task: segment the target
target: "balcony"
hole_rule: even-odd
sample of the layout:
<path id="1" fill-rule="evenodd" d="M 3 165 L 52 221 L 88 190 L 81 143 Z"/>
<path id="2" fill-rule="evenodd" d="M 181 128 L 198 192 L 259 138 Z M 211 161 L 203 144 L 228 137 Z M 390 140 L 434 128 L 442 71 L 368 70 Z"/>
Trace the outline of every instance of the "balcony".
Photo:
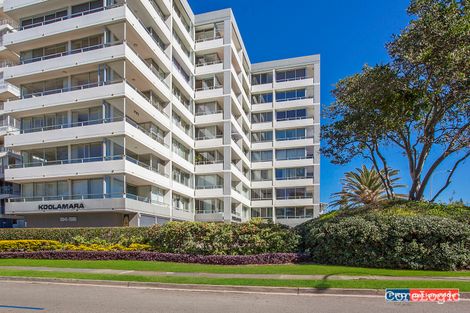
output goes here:
<path id="1" fill-rule="evenodd" d="M 189 46 L 193 47 L 194 45 L 194 41 L 192 37 L 192 30 L 191 26 L 185 19 L 185 18 L 181 12 L 180 9 L 174 6 L 173 9 L 173 13 L 172 15 L 175 22 L 175 24 L 178 28 L 179 32 L 182 34 L 186 41 Z"/>
<path id="2" fill-rule="evenodd" d="M 93 173 L 93 175 L 107 175 L 119 173 L 131 175 L 144 182 L 151 183 L 165 188 L 169 188 L 169 182 L 168 175 L 165 174 L 163 167 L 154 167 L 125 155 L 117 155 L 113 156 L 95 157 L 77 159 L 61 160 L 45 162 L 37 162 L 15 165 L 10 165 L 5 172 L 5 179 L 20 183 L 46 178 L 64 178 L 91 175 L 88 173 Z"/>
<path id="3" fill-rule="evenodd" d="M 314 91 L 312 90 L 308 91 L 304 94 L 298 95 L 296 96 L 278 97 L 276 99 L 274 107 L 278 110 L 285 109 L 291 109 L 303 107 L 310 107 L 314 105 L 315 103 Z"/>
<path id="4" fill-rule="evenodd" d="M 223 134 L 218 134 L 216 135 L 202 135 L 196 136 L 195 141 L 195 148 L 200 149 L 207 148 L 211 148 L 221 146 L 223 145 Z"/>
<path id="5" fill-rule="evenodd" d="M 198 100 L 205 100 L 222 97 L 223 95 L 223 85 L 221 84 L 214 84 L 216 85 L 208 86 L 196 87 L 195 92 L 195 99 Z"/>
<path id="6" fill-rule="evenodd" d="M 211 211 L 213 212 L 196 212 L 195 219 L 196 221 L 201 222 L 223 222 L 224 220 L 224 211 L 220 212 L 216 210 Z"/>
<path id="7" fill-rule="evenodd" d="M 147 197 L 142 197 L 128 193 L 114 193 L 112 194 L 99 194 L 77 195 L 62 196 L 42 197 L 21 197 L 8 199 L 5 210 L 7 214 L 16 214 L 37 213 L 42 214 L 53 213 L 58 211 L 63 212 L 63 210 L 54 209 L 61 205 L 67 204 L 67 210 L 71 212 L 114 212 L 118 211 L 129 212 L 134 212 L 146 214 L 168 216 L 170 215 L 168 204 L 155 201 Z"/>
<path id="8" fill-rule="evenodd" d="M 19 124 L 16 120 L 8 116 L 4 116 L 2 120 L 0 120 L 0 137 L 2 137 L 8 134 L 13 133 L 17 133 Z"/>
<path id="9" fill-rule="evenodd" d="M 274 182 L 275 187 L 291 187 L 308 186 L 312 186 L 315 184 L 313 175 L 304 175 L 306 176 L 302 176 L 280 177 L 276 177 L 275 181 Z"/>
<path id="10" fill-rule="evenodd" d="M 198 174 L 210 174 L 221 173 L 223 170 L 223 159 L 210 160 L 204 159 L 200 159 L 198 160 L 196 156 L 195 167 L 195 173 Z"/>
<path id="11" fill-rule="evenodd" d="M 95 66 L 99 64 L 113 60 L 126 58 L 130 61 L 126 66 L 123 62 L 118 64 L 124 67 L 129 67 L 128 70 L 139 74 L 138 80 L 144 78 L 147 83 L 155 86 L 165 100 L 169 100 L 171 96 L 170 90 L 165 78 L 155 67 L 155 66 L 142 58 L 129 46 L 120 42 L 109 44 L 102 44 L 56 54 L 41 57 L 21 60 L 22 65 L 7 68 L 4 72 L 5 77 L 11 82 L 19 82 L 18 78 L 27 77 L 31 80 L 38 79 L 39 75 L 44 79 L 44 74 L 57 75 L 68 69 L 86 65 Z M 33 96 L 39 96 L 73 90 L 79 86 L 74 86 L 67 90 L 66 88 L 44 91 L 43 94 L 39 93 L 24 94 L 21 98 L 27 98 Z M 95 87 L 92 82 L 89 86 L 84 86 L 84 89 Z M 55 59 L 60 57 L 60 63 Z"/>
<path id="12" fill-rule="evenodd" d="M 312 134 L 307 136 L 299 136 L 291 137 L 280 139 L 279 138 L 274 141 L 274 147 L 279 149 L 286 148 L 291 148 L 305 146 L 311 146 L 317 144 L 316 142 L 315 144 L 315 138 Z"/>
<path id="13" fill-rule="evenodd" d="M 160 134 L 150 131 L 133 121 L 122 117 L 109 118 L 68 124 L 55 125 L 23 130 L 18 134 L 14 136 L 9 136 L 5 138 L 5 143 L 7 147 L 20 147 L 24 150 L 34 148 L 46 141 L 50 143 L 69 143 L 78 140 L 119 136 L 127 136 L 134 144 L 139 146 L 142 151 L 146 151 L 157 155 L 164 159 L 168 159 L 170 156 L 169 148 Z"/>
<path id="14" fill-rule="evenodd" d="M 221 60 L 213 60 L 211 61 L 198 61 L 196 64 L 196 75 L 204 75 L 217 73 L 223 71 L 223 61 Z"/>
<path id="15" fill-rule="evenodd" d="M 14 98 L 18 98 L 20 95 L 20 90 L 18 87 L 11 84 L 7 82 L 2 82 L 4 83 L 0 83 L 0 101 L 5 101 L 8 99 Z"/>
<path id="16" fill-rule="evenodd" d="M 215 185 L 196 186 L 195 191 L 195 197 L 206 198 L 223 197 L 223 185 L 221 184 L 217 184 Z"/>
<path id="17" fill-rule="evenodd" d="M 87 10 L 80 12 L 74 13 L 60 17 L 56 18 L 49 19 L 44 21 L 30 24 L 18 27 L 17 31 L 22 31 L 28 29 L 34 28 L 45 25 L 51 24 L 62 21 L 70 19 L 84 16 L 90 14 L 107 10 L 120 6 L 124 5 L 124 3 L 119 3 L 121 4 L 116 4 Z"/>
<path id="18" fill-rule="evenodd" d="M 223 110 L 221 109 L 216 109 L 218 110 L 204 111 L 196 111 L 195 115 L 195 123 L 199 125 L 207 124 L 211 124 L 221 122 L 223 121 Z"/>
<path id="19" fill-rule="evenodd" d="M 196 51 L 210 50 L 219 47 L 223 45 L 224 30 L 224 26 L 223 22 L 221 23 L 217 23 L 210 25 L 203 29 L 196 30 L 195 37 L 196 46 Z"/>
<path id="20" fill-rule="evenodd" d="M 84 11 L 48 19 L 45 17 L 43 21 L 29 24 L 18 27 L 16 32 L 5 35 L 5 44 L 8 45 L 24 42 L 36 39 L 41 35 L 46 36 L 75 30 L 79 27 L 85 27 L 103 24 L 113 20 L 116 21 L 124 19 L 125 13 L 124 14 L 125 8 L 124 2 L 112 5 L 106 6 Z M 93 13 L 93 19 L 87 16 Z M 59 22 L 61 26 L 57 26 Z"/>

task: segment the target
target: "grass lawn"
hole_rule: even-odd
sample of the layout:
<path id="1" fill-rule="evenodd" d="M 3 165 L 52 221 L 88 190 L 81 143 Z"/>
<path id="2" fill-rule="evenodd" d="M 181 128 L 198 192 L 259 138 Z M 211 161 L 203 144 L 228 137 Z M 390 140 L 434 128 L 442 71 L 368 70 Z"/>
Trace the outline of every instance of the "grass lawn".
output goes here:
<path id="1" fill-rule="evenodd" d="M 374 289 L 397 288 L 458 288 L 462 292 L 470 292 L 470 282 L 430 281 L 393 281 L 371 280 L 286 280 L 264 279 L 239 279 L 191 277 L 180 277 L 156 276 L 158 277 L 103 274 L 76 273 L 60 272 L 26 271 L 10 270 L 0 270 L 0 276 L 32 277 L 49 278 L 61 278 L 74 279 L 97 280 L 122 281 L 145 282 L 153 282 L 183 284 L 233 285 L 250 286 L 287 287 L 324 288 L 363 288 Z"/>
<path id="2" fill-rule="evenodd" d="M 123 261 L 119 260 L 107 261 L 84 261 L 62 260 L 44 260 L 22 259 L 0 259 L 0 266 L 24 266 L 45 267 L 68 268 L 108 269 L 125 270 L 151 271 L 170 272 L 193 272 L 237 274 L 280 274 L 303 275 L 339 275 L 352 276 L 369 275 L 392 276 L 442 276 L 452 277 L 463 276 L 470 277 L 470 271 L 434 271 L 400 270 L 350 267 L 306 264 L 278 265 L 255 265 L 231 266 L 174 263 L 168 262 Z"/>

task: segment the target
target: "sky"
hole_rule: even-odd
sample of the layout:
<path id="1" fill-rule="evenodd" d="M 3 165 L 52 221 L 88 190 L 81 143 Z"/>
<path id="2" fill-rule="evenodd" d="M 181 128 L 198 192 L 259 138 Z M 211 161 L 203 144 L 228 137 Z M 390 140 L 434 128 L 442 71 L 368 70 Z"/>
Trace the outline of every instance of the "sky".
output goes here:
<path id="1" fill-rule="evenodd" d="M 195 14 L 226 8 L 232 9 L 251 61 L 253 63 L 312 54 L 321 54 L 321 103 L 323 107 L 333 102 L 331 91 L 338 80 L 361 71 L 364 64 L 374 65 L 387 62 L 389 59 L 384 45 L 391 40 L 393 34 L 397 34 L 408 24 L 410 17 L 405 13 L 410 0 L 395 0 L 391 1 L 377 0 L 255 0 L 188 0 Z M 321 157 L 321 202 L 331 202 L 331 194 L 341 189 L 340 180 L 345 172 L 353 170 L 363 164 L 371 165 L 364 160 L 356 159 L 349 164 L 342 166 L 332 164 L 328 159 Z M 470 185 L 467 177 L 470 172 L 470 162 L 466 161 L 455 174 L 450 185 L 438 200 L 443 202 L 462 199 L 466 202 L 470 202 Z M 404 183 L 409 185 L 406 161 L 401 155 L 397 154 L 392 159 L 392 167 L 399 169 Z M 450 169 L 449 161 L 439 167 L 432 180 L 434 191 L 438 190 L 446 177 L 446 170 Z M 425 195 L 429 197 L 429 189 Z"/>

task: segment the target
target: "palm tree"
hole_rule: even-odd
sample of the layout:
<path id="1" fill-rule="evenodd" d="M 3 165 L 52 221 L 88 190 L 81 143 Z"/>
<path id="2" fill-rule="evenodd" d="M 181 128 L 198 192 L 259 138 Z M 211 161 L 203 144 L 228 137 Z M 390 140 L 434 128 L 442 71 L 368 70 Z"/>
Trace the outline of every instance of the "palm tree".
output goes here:
<path id="1" fill-rule="evenodd" d="M 355 208 L 363 205 L 374 204 L 378 203 L 387 199 L 387 193 L 383 183 L 377 171 L 373 168 L 369 169 L 364 165 L 360 168 L 357 167 L 355 171 L 347 172 L 341 181 L 342 185 L 342 191 L 333 194 L 334 201 L 330 205 L 334 207 L 347 208 Z M 391 186 L 395 189 L 404 186 L 397 184 L 399 178 L 397 176 L 399 172 L 398 170 L 389 169 L 388 172 Z M 401 195 L 395 195 L 395 197 L 401 197 Z"/>

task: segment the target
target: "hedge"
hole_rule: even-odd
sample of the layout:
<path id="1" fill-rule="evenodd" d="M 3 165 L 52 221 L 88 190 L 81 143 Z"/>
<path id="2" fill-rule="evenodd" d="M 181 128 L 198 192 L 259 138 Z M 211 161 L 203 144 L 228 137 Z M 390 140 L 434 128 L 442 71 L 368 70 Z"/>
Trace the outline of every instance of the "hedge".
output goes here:
<path id="1" fill-rule="evenodd" d="M 314 262 L 329 264 L 368 267 L 446 270 L 470 269 L 470 225 L 451 219 L 432 216 L 386 216 L 374 214 L 365 214 L 358 216 L 336 217 L 327 219 L 310 221 L 298 228 L 304 236 L 302 247 L 304 251 L 310 254 Z"/>
<path id="2" fill-rule="evenodd" d="M 157 252 L 207 255 L 246 255 L 268 253 L 284 253 L 295 252 L 298 250 L 299 236 L 285 226 L 255 220 L 248 223 L 235 224 L 215 223 L 185 222 L 172 222 L 168 223 L 163 226 L 154 226 L 149 229 L 149 243 Z"/>
<path id="3" fill-rule="evenodd" d="M 49 240 L 2 240 L 0 243 L 0 252 L 23 252 L 46 251 L 59 251 L 63 250 L 76 251 L 145 251 L 150 250 L 151 246 L 143 244 L 136 244 L 134 243 L 127 246 L 124 246 L 120 244 L 98 244 L 94 243 L 88 244 L 75 244 L 61 243 L 57 241 Z"/>
<path id="4" fill-rule="evenodd" d="M 109 227 L 104 227 L 100 228 L 29 228 L 7 229 L 0 229 L 0 240 L 55 240 L 64 243 L 74 243 L 76 237 L 82 237 L 87 241 L 91 241 L 98 238 L 111 244 L 117 244 L 124 238 L 129 238 L 133 237 L 140 238 L 146 238 L 147 236 L 148 228 L 128 227 L 117 227 L 113 228 Z"/>
<path id="5" fill-rule="evenodd" d="M 62 244 L 60 242 L 51 240 L 0 240 L 0 252 L 9 252 L 26 251 L 28 252 L 35 251 L 58 250 L 62 248 Z"/>
<path id="6" fill-rule="evenodd" d="M 268 253 L 286 253 L 297 252 L 298 248 L 299 236 L 291 231 L 288 227 L 277 225 L 259 220 L 254 220 L 247 223 L 234 224 L 218 223 L 184 222 L 170 222 L 163 225 L 157 225 L 147 228 L 84 228 L 40 229 L 10 229 L 0 230 L 0 240 L 55 240 L 64 244 L 89 245 L 93 244 L 106 245 L 113 245 L 117 244 L 128 247 L 132 244 L 150 244 L 150 250 L 167 253 L 195 254 L 204 255 L 246 255 Z"/>
<path id="7" fill-rule="evenodd" d="M 43 251 L 39 252 L 0 252 L 0 259 L 10 259 L 14 258 L 29 259 L 50 259 L 73 260 L 122 260 L 145 261 L 177 262 L 182 263 L 193 263 L 222 265 L 239 265 L 262 264 L 286 264 L 303 262 L 307 260 L 307 256 L 295 253 L 274 253 L 251 255 L 201 255 L 181 254 L 135 251 Z"/>

